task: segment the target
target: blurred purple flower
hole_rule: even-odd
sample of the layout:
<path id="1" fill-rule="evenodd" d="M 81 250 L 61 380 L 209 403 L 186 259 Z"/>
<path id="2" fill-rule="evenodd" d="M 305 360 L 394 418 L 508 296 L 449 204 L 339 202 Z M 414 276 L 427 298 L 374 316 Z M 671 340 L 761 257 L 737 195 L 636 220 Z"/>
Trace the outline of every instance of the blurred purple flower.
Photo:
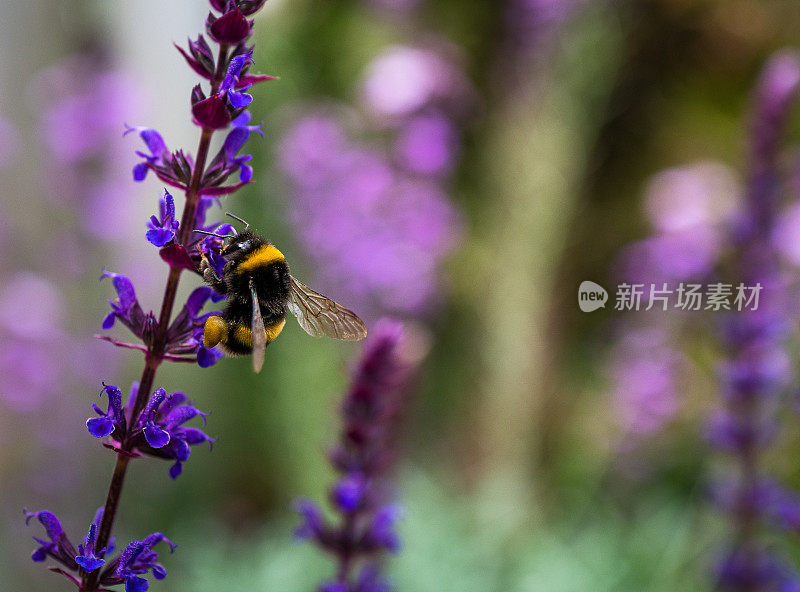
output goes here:
<path id="1" fill-rule="evenodd" d="M 619 275 L 628 282 L 649 283 L 668 282 L 703 279 L 714 268 L 727 240 L 727 229 L 737 213 L 739 186 L 732 171 L 726 166 L 711 162 L 703 162 L 669 169 L 654 176 L 648 184 L 645 194 L 645 207 L 650 223 L 656 231 L 653 236 L 628 246 L 623 250 L 618 262 Z"/>
<path id="2" fill-rule="evenodd" d="M 391 46 L 371 62 L 367 69 L 362 89 L 363 99 L 369 111 L 381 118 L 400 118 L 409 116 L 427 106 L 444 102 L 461 101 L 468 100 L 470 88 L 464 76 L 456 66 L 439 52 L 432 49 L 420 48 L 408 46 Z"/>
<path id="3" fill-rule="evenodd" d="M 62 361 L 66 356 L 63 345 L 66 340 L 65 319 L 65 307 L 62 294 L 56 284 L 49 278 L 26 272 L 9 274 L 0 290 L 0 338 L 4 344 L 4 352 L 0 359 L 0 400 L 17 410 L 22 411 L 40 408 L 59 393 L 65 380 L 72 376 L 71 372 L 64 372 Z"/>
<path id="4" fill-rule="evenodd" d="M 396 143 L 396 151 L 400 164 L 412 172 L 427 175 L 437 175 L 449 172 L 453 165 L 456 157 L 456 133 L 452 123 L 445 117 L 439 114 L 426 114 L 409 119 L 400 130 Z"/>
<path id="5" fill-rule="evenodd" d="M 333 118 L 321 114 L 303 117 L 286 135 L 283 140 L 281 166 L 291 179 L 293 191 L 290 216 L 301 241 L 321 271 L 320 286 L 360 311 L 392 312 L 406 314 L 422 314 L 434 303 L 438 290 L 437 273 L 440 262 L 457 244 L 460 224 L 457 215 L 440 187 L 432 181 L 412 178 L 402 171 L 395 170 L 381 153 L 347 140 L 345 132 Z"/>
<path id="6" fill-rule="evenodd" d="M 730 315 L 723 324 L 728 360 L 722 371 L 724 409 L 712 416 L 710 437 L 720 449 L 731 454 L 737 463 L 737 469 L 733 508 L 729 515 L 732 526 L 731 545 L 720 571 L 720 587 L 725 590 L 740 591 L 759 589 L 790 589 L 798 584 L 796 575 L 787 573 L 753 524 L 760 524 L 774 512 L 769 501 L 752 506 L 747 513 L 738 510 L 765 481 L 759 453 L 772 439 L 776 431 L 775 398 L 794 379 L 785 352 L 788 328 L 786 291 L 777 256 L 771 242 L 778 227 L 778 203 L 781 178 L 777 154 L 790 109 L 800 93 L 800 54 L 781 52 L 774 55 L 765 66 L 756 90 L 750 149 L 750 168 L 744 206 L 731 234 L 732 241 L 736 246 L 735 272 L 746 285 L 764 285 L 758 311 L 748 314 Z"/>
<path id="7" fill-rule="evenodd" d="M 353 376 L 350 388 L 342 403 L 341 410 L 343 424 L 340 442 L 330 451 L 330 460 L 340 477 L 330 491 L 331 504 L 340 517 L 339 524 L 327 523 L 318 505 L 308 500 L 298 500 L 295 507 L 303 520 L 294 535 L 303 540 L 310 540 L 338 558 L 339 566 L 336 580 L 322 585 L 319 590 L 347 590 L 368 591 L 389 590 L 373 560 L 385 552 L 398 552 L 400 544 L 395 525 L 401 514 L 398 505 L 388 502 L 387 473 L 397 461 L 397 434 L 401 417 L 407 402 L 407 385 L 414 368 L 413 355 L 404 337 L 402 325 L 394 321 L 382 320 L 375 325 Z M 361 574 L 355 578 L 356 563 L 361 563 Z"/>
<path id="8" fill-rule="evenodd" d="M 672 420 L 680 409 L 680 401 L 676 385 L 683 357 L 669 342 L 669 336 L 661 328 L 645 326 L 625 331 L 622 340 L 615 347 L 612 366 L 613 395 L 618 419 L 626 433 L 650 434 L 659 430 Z"/>
<path id="9" fill-rule="evenodd" d="M 79 217 L 79 221 L 91 236 L 106 239 L 119 238 L 120 221 L 128 219 L 136 206 L 125 178 L 125 170 L 134 163 L 119 134 L 120 123 L 127 119 L 140 117 L 149 102 L 140 85 L 124 71 L 115 67 L 102 56 L 96 53 L 73 55 L 36 74 L 29 88 L 32 108 L 38 119 L 38 137 L 43 140 L 45 151 L 38 175 L 45 195 L 56 204 L 92 212 L 92 216 Z"/>

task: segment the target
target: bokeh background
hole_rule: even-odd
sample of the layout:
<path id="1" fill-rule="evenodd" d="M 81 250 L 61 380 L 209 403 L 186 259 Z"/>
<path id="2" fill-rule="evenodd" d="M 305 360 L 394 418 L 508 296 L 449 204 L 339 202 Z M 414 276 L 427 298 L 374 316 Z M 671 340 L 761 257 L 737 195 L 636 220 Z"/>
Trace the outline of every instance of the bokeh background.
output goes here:
<path id="1" fill-rule="evenodd" d="M 720 461 L 704 439 L 704 421 L 718 400 L 715 350 L 698 330 L 680 351 L 671 345 L 674 318 L 652 325 L 608 307 L 587 315 L 576 307 L 576 287 L 585 278 L 613 287 L 630 245 L 658 231 L 659 205 L 684 213 L 701 201 L 718 217 L 735 204 L 743 175 L 752 89 L 763 64 L 779 48 L 800 46 L 800 6 L 775 0 L 642 0 L 272 0 L 256 18 L 255 71 L 281 76 L 254 89 L 253 113 L 267 137 L 250 139 L 256 181 L 224 203 L 280 246 L 301 279 L 354 308 L 370 323 L 384 314 L 402 318 L 428 344 L 407 422 L 406 457 L 396 476 L 405 548 L 387 564 L 399 591 L 662 591 L 711 589 L 709 568 L 728 530 L 707 499 L 707 483 Z M 68 585 L 30 561 L 33 529 L 24 527 L 21 508 L 52 510 L 76 539 L 104 499 L 113 457 L 86 433 L 84 423 L 105 379 L 126 388 L 140 374 L 141 358 L 94 339 L 113 289 L 97 280 L 103 267 L 131 276 L 145 310 L 158 307 L 167 269 L 144 239 L 145 222 L 162 188 L 153 175 L 140 185 L 130 179 L 138 138 L 122 138 L 123 123 L 158 128 L 172 147 L 195 148 L 197 133 L 187 114 L 194 77 L 172 46 L 199 32 L 208 7 L 202 0 L 32 2 L 0 2 L 0 439 L 0 577 L 6 590 L 53 590 Z M 337 436 L 337 405 L 359 346 L 312 340 L 292 324 L 269 349 L 263 373 L 254 376 L 247 360 L 226 360 L 205 371 L 190 365 L 162 366 L 157 384 L 186 391 L 200 409 L 211 410 L 208 432 L 220 439 L 212 453 L 197 449 L 180 478 L 172 483 L 160 461 L 134 463 L 126 484 L 115 533 L 126 540 L 161 530 L 180 546 L 165 562 L 171 577 L 154 590 L 309 590 L 333 570 L 330 561 L 292 538 L 294 497 L 324 498 L 333 476 L 323 453 Z M 784 481 L 800 483 L 796 417 L 788 417 L 776 467 Z M 791 539 L 784 553 L 800 559 Z M 788 139 L 800 137 L 794 116 Z"/>

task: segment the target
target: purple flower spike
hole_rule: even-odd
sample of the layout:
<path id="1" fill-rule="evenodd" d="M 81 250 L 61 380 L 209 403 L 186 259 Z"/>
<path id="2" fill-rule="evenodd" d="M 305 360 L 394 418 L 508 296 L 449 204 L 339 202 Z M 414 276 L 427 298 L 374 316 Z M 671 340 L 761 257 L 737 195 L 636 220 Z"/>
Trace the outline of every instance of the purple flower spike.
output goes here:
<path id="1" fill-rule="evenodd" d="M 171 479 L 178 478 L 196 446 L 212 445 L 216 440 L 204 432 L 208 414 L 194 407 L 182 391 L 169 394 L 156 383 L 156 371 L 163 362 L 190 362 L 205 367 L 213 365 L 222 354 L 202 347 L 204 325 L 210 315 L 222 313 L 203 309 L 209 303 L 224 299 L 220 282 L 194 289 L 181 308 L 176 296 L 179 279 L 184 269 L 203 276 L 205 261 L 222 276 L 226 262 L 220 255 L 221 246 L 236 232 L 229 223 L 205 221 L 210 207 L 252 180 L 251 155 L 239 154 L 251 133 L 264 134 L 244 110 L 253 99 L 246 90 L 270 76 L 249 74 L 254 46 L 247 44 L 255 23 L 249 18 L 266 0 L 210 0 L 214 10 L 206 20 L 207 32 L 178 50 L 199 79 L 189 93 L 192 121 L 202 127 L 196 151 L 170 150 L 161 134 L 153 128 L 124 125 L 123 137 L 133 133 L 141 139 L 132 173 L 135 182 L 145 181 L 150 171 L 164 184 L 158 207 L 146 221 L 145 237 L 171 267 L 157 315 L 142 309 L 132 279 L 104 268 L 100 280 L 110 279 L 117 296 L 108 301 L 111 309 L 101 322 L 105 331 L 121 323 L 138 338 L 123 340 L 107 334 L 94 336 L 116 346 L 143 352 L 145 369 L 140 383 L 134 383 L 125 402 L 118 386 L 102 383 L 109 402 L 92 404 L 93 414 L 86 421 L 87 431 L 112 453 L 115 464 L 104 505 L 96 514 L 83 541 L 76 548 L 67 537 L 55 515 L 46 511 L 26 513 L 27 521 L 35 517 L 45 529 L 31 557 L 36 562 L 53 559 L 61 565 L 49 567 L 86 592 L 110 592 L 124 587 L 127 592 L 147 592 L 151 581 L 168 577 L 155 549 L 161 541 L 174 550 L 174 544 L 159 532 L 131 542 L 116 556 L 112 529 L 130 461 L 148 456 L 165 460 Z M 119 102 L 95 91 L 119 76 L 104 68 L 102 80 L 86 81 L 83 70 L 95 76 L 101 56 L 86 54 L 76 68 L 54 70 L 53 95 L 69 101 L 51 112 L 42 126 L 61 165 L 61 184 L 80 186 L 83 193 L 108 193 L 80 181 L 88 171 L 91 182 L 102 172 L 93 160 L 109 155 L 95 119 L 119 122 L 118 109 L 104 109 Z M 20 369 L 34 381 L 52 383 L 33 362 Z M 118 81 L 113 80 L 114 98 L 130 98 L 129 88 L 117 89 Z M 186 200 L 177 205 L 171 189 L 177 187 Z M 77 103 L 69 88 L 74 86 L 83 89 Z M 35 329 L 26 317 L 24 329 L 29 338 Z M 223 146 L 216 162 L 210 146 Z M 236 172 L 240 181 L 224 184 Z M 101 175 L 101 181 L 119 185 Z M 213 48 L 208 37 L 220 45 Z"/>
<path id="2" fill-rule="evenodd" d="M 160 217 L 151 216 L 147 224 L 148 230 L 146 234 L 147 240 L 152 244 L 158 247 L 162 247 L 174 239 L 179 228 L 179 223 L 176 217 L 174 198 L 165 188 L 160 198 L 159 208 L 160 212 Z"/>
<path id="3" fill-rule="evenodd" d="M 402 324 L 386 320 L 375 324 L 354 374 L 351 386 L 341 406 L 343 425 L 340 443 L 330 452 L 330 462 L 342 476 L 330 492 L 331 505 L 340 517 L 336 524 L 326 523 L 319 507 L 311 501 L 304 499 L 296 501 L 295 509 L 304 519 L 295 531 L 295 538 L 309 540 L 338 559 L 337 581 L 325 584 L 318 590 L 336 591 L 340 589 L 355 592 L 385 592 L 390 589 L 374 565 L 383 553 L 399 551 L 400 541 L 395 525 L 401 514 L 400 506 L 386 501 L 389 488 L 385 478 L 395 459 L 396 435 L 405 399 L 405 388 L 411 375 L 410 351 L 404 338 Z M 356 562 L 365 566 L 357 576 L 352 565 Z"/>

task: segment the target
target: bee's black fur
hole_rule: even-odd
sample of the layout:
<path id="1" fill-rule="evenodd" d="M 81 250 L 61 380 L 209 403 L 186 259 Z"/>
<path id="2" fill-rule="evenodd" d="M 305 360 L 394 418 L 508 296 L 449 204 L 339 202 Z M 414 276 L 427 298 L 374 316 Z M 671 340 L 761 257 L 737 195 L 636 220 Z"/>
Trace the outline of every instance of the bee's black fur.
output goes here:
<path id="1" fill-rule="evenodd" d="M 221 254 L 227 261 L 222 271 L 223 277 L 208 281 L 217 292 L 228 295 L 226 305 L 221 316 L 229 325 L 226 349 L 232 354 L 249 354 L 252 347 L 238 341 L 233 337 L 235 326 L 240 325 L 249 329 L 252 325 L 252 300 L 250 283 L 252 279 L 258 297 L 260 310 L 265 326 L 269 327 L 285 318 L 291 287 L 288 263 L 283 258 L 242 273 L 237 272 L 239 266 L 247 261 L 261 247 L 270 243 L 251 231 L 243 231 L 222 249 Z M 243 242 L 247 246 L 239 247 Z"/>

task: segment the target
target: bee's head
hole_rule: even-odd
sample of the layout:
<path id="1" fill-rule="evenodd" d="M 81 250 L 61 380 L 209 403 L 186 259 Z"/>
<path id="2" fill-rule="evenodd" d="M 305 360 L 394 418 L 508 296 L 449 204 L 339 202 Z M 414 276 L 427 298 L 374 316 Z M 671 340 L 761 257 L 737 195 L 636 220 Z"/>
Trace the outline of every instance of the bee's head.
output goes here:
<path id="1" fill-rule="evenodd" d="M 226 243 L 221 252 L 222 256 L 229 260 L 236 260 L 250 253 L 264 243 L 265 241 L 247 229 L 236 236 L 229 238 Z"/>

